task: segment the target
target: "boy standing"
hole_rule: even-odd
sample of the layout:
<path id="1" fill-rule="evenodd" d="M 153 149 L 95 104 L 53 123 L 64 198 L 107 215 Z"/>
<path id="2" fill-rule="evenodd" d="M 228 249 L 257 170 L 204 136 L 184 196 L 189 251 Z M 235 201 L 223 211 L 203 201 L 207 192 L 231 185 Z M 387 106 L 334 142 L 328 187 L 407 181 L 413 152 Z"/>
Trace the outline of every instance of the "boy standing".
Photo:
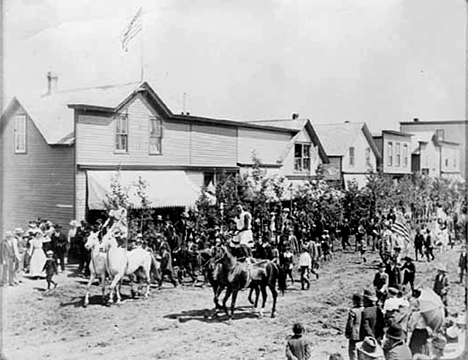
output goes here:
<path id="1" fill-rule="evenodd" d="M 48 285 L 47 290 L 50 290 L 50 285 L 53 284 L 55 289 L 57 287 L 57 283 L 52 280 L 53 276 L 57 274 L 58 273 L 58 269 L 56 260 L 54 258 L 54 254 L 52 250 L 48 250 L 50 251 L 47 251 L 47 259 L 43 269 L 44 272 L 45 270 L 47 285 Z"/>
<path id="2" fill-rule="evenodd" d="M 356 360 L 357 353 L 356 352 L 356 343 L 360 341 L 360 332 L 362 312 L 363 311 L 362 302 L 362 298 L 360 294 L 354 294 L 352 299 L 353 301 L 353 306 L 350 310 L 348 315 L 348 319 L 346 324 L 345 333 L 346 338 L 349 340 L 348 350 L 349 358 L 351 360 Z"/>
<path id="3" fill-rule="evenodd" d="M 289 338 L 287 342 L 286 349 L 286 358 L 289 360 L 306 360 L 310 358 L 310 347 L 309 343 L 306 339 L 302 338 L 302 336 L 304 329 L 301 323 L 296 323 L 293 327 L 293 331 L 294 335 Z"/>

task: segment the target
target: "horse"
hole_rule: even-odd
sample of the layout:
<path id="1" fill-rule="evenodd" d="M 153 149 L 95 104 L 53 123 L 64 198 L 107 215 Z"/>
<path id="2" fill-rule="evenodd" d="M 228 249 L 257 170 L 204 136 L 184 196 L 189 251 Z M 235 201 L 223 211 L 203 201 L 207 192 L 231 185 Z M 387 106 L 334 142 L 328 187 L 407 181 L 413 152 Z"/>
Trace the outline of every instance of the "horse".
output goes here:
<path id="1" fill-rule="evenodd" d="M 173 261 L 176 268 L 177 266 L 177 277 L 182 285 L 184 275 L 187 274 L 190 276 L 193 282 L 196 282 L 197 278 L 196 270 L 197 264 L 197 255 L 190 251 L 187 246 L 183 245 L 173 252 Z"/>
<path id="2" fill-rule="evenodd" d="M 84 307 L 88 306 L 89 302 L 89 297 L 90 289 L 96 277 L 100 276 L 102 291 L 102 302 L 104 305 L 105 291 L 106 267 L 106 255 L 99 240 L 98 233 L 96 232 L 89 235 L 85 244 L 86 250 L 91 251 L 91 260 L 89 264 L 90 276 L 87 286 L 87 288 L 83 304 Z"/>
<path id="3" fill-rule="evenodd" d="M 226 245 L 215 248 L 215 255 L 212 260 L 212 280 L 217 286 L 212 288 L 215 293 L 214 303 L 217 307 L 219 306 L 218 299 L 220 294 L 225 287 L 226 293 L 223 302 L 223 308 L 231 319 L 233 318 L 236 300 L 239 291 L 248 288 L 252 286 L 256 291 L 255 307 L 257 307 L 259 291 L 260 290 L 263 298 L 262 307 L 260 311 L 262 317 L 267 297 L 267 293 L 266 288 L 269 288 L 273 298 L 271 317 L 275 317 L 277 296 L 276 282 L 280 275 L 280 270 L 276 264 L 269 260 L 256 261 L 252 259 L 246 259 L 246 262 L 238 262 Z M 226 306 L 227 300 L 232 293 L 230 314 Z"/>
<path id="4" fill-rule="evenodd" d="M 118 244 L 115 238 L 108 233 L 102 240 L 102 247 L 107 251 L 106 258 L 106 268 L 112 280 L 110 287 L 109 303 L 113 303 L 114 292 L 124 276 L 128 276 L 131 283 L 132 295 L 134 295 L 133 283 L 137 270 L 142 270 L 138 275 L 143 275 L 143 277 L 146 282 L 146 290 L 144 294 L 146 300 L 149 296 L 151 267 L 154 265 L 153 258 L 149 252 L 141 248 L 137 248 L 133 250 L 129 251 L 123 248 L 118 247 Z M 118 303 L 121 301 L 120 293 L 117 288 L 116 294 Z"/>

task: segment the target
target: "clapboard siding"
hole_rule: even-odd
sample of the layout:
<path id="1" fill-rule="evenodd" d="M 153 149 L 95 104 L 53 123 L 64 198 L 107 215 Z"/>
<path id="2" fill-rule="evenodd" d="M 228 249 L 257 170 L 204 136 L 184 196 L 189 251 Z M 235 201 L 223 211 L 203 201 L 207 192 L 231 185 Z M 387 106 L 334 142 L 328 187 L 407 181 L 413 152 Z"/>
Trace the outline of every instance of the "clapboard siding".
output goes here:
<path id="1" fill-rule="evenodd" d="M 75 195 L 76 197 L 76 201 L 75 218 L 79 221 L 86 219 L 86 207 L 87 193 L 86 172 L 78 170 L 76 173 L 75 187 L 76 189 Z"/>
<path id="2" fill-rule="evenodd" d="M 292 135 L 288 133 L 281 132 L 281 133 L 270 131 L 244 128 L 240 128 L 238 135 L 238 162 L 243 163 L 252 163 L 252 156 L 254 152 L 263 164 L 276 164 L 289 141 Z"/>
<path id="3" fill-rule="evenodd" d="M 40 217 L 59 223 L 67 230 L 69 222 L 74 216 L 74 147 L 53 147 L 48 145 L 29 117 L 27 117 L 27 154 L 14 154 L 14 115 L 25 114 L 24 109 L 19 106 L 10 116 L 3 119 L 1 136 L 4 172 L 3 174 L 4 188 L 2 203 L 4 211 L 3 216 L 3 230 L 10 230 L 16 227 L 27 227 L 27 221 Z"/>
<path id="4" fill-rule="evenodd" d="M 191 165 L 233 166 L 237 166 L 237 129 L 235 128 L 198 125 L 192 125 L 191 134 L 191 145 L 190 149 L 191 157 Z"/>
<path id="5" fill-rule="evenodd" d="M 190 125 L 185 123 L 163 120 L 162 155 L 149 155 L 148 134 L 149 120 L 150 116 L 160 117 L 147 103 L 143 97 L 139 95 L 122 109 L 120 113 L 128 113 L 128 153 L 123 154 L 115 153 L 115 123 L 113 118 L 87 115 L 79 115 L 76 127 L 77 164 L 87 164 L 158 165 L 189 165 L 190 157 Z"/>

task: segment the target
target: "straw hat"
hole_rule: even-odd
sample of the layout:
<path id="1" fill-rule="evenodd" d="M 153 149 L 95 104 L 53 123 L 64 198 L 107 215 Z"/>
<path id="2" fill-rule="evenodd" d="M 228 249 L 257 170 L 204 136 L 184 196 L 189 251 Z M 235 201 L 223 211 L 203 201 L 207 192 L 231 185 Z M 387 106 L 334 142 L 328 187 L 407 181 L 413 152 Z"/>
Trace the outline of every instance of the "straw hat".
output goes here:
<path id="1" fill-rule="evenodd" d="M 371 337 L 365 337 L 363 341 L 357 344 L 356 345 L 357 351 L 358 351 L 364 354 L 369 357 L 374 358 L 383 358 L 384 354 L 382 349 L 378 344 L 375 338 Z"/>
<path id="2" fill-rule="evenodd" d="M 45 253 L 48 255 L 54 255 L 54 252 L 51 250 L 49 250 Z"/>
<path id="3" fill-rule="evenodd" d="M 23 229 L 19 227 L 20 228 L 15 228 L 14 233 L 15 231 L 15 234 L 19 235 L 24 234 L 24 230 Z"/>

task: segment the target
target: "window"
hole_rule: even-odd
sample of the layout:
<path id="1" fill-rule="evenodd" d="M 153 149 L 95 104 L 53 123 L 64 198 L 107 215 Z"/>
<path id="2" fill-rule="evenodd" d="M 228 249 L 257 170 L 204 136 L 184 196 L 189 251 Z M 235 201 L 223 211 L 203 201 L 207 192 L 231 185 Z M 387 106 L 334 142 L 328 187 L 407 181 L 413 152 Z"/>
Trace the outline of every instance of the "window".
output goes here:
<path id="1" fill-rule="evenodd" d="M 14 122 L 14 129 L 15 149 L 15 153 L 26 153 L 26 115 L 19 115 L 15 117 Z"/>
<path id="2" fill-rule="evenodd" d="M 350 147 L 349 150 L 349 166 L 354 166 L 355 162 L 355 151 L 354 147 Z"/>
<path id="3" fill-rule="evenodd" d="M 124 152 L 124 153 L 128 152 L 128 119 L 127 115 L 120 115 L 115 118 L 115 122 L 116 126 L 115 125 L 116 143 L 116 151 L 119 152 Z"/>
<path id="4" fill-rule="evenodd" d="M 396 163 L 395 165 L 399 167 L 401 163 L 401 144 L 397 142 L 396 145 Z"/>
<path id="5" fill-rule="evenodd" d="M 445 167 L 448 167 L 449 161 L 449 159 L 447 158 L 445 158 Z"/>
<path id="6" fill-rule="evenodd" d="M 211 183 L 214 185 L 216 185 L 216 181 L 215 174 L 214 172 L 205 172 L 203 173 L 204 177 L 204 186 L 207 187 Z"/>
<path id="7" fill-rule="evenodd" d="M 295 147 L 295 161 L 294 170 L 300 172 L 305 172 L 310 171 L 310 148 L 311 148 L 310 144 L 297 144 L 296 142 Z"/>
<path id="8" fill-rule="evenodd" d="M 393 144 L 394 143 L 390 142 L 388 144 L 388 156 L 387 165 L 389 166 L 393 166 Z"/>
<path id="9" fill-rule="evenodd" d="M 368 167 L 372 166 L 371 165 L 370 148 L 368 146 L 365 150 L 365 154 L 366 166 Z"/>
<path id="10" fill-rule="evenodd" d="M 162 145 L 162 120 L 160 119 L 154 118 L 150 118 L 149 121 L 149 154 L 161 154 L 162 152 L 161 143 Z"/>
<path id="11" fill-rule="evenodd" d="M 438 139 L 443 141 L 444 139 L 444 130 L 442 129 L 437 129 L 436 131 L 436 135 Z"/>
<path id="12" fill-rule="evenodd" d="M 409 145 L 405 144 L 403 146 L 403 166 L 406 167 L 408 166 L 408 146 Z"/>

